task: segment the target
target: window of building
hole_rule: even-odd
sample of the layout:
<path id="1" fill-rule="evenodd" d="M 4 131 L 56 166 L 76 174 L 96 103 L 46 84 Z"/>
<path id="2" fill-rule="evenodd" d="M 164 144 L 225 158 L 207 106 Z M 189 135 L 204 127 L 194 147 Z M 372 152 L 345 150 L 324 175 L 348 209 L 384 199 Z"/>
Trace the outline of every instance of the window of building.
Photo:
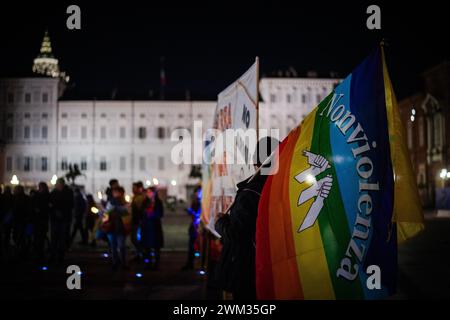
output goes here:
<path id="1" fill-rule="evenodd" d="M 48 119 L 48 113 L 42 113 L 41 117 L 43 118 L 41 119 Z"/>
<path id="2" fill-rule="evenodd" d="M 67 139 L 68 130 L 67 126 L 62 126 L 61 129 L 61 138 L 63 139 Z"/>
<path id="3" fill-rule="evenodd" d="M 102 118 L 106 118 L 107 117 L 106 113 L 101 113 L 100 117 Z"/>
<path id="4" fill-rule="evenodd" d="M 124 127 L 120 127 L 120 137 L 121 139 L 125 139 L 126 137 L 126 128 Z"/>
<path id="5" fill-rule="evenodd" d="M 119 162 L 119 167 L 120 171 L 125 171 L 126 169 L 126 158 L 125 156 L 121 156 Z"/>
<path id="6" fill-rule="evenodd" d="M 7 172 L 11 172 L 12 170 L 12 157 L 8 156 L 6 159 L 6 170 Z"/>
<path id="7" fill-rule="evenodd" d="M 441 147 L 442 145 L 442 116 L 440 113 L 436 113 L 433 117 L 434 131 L 434 146 L 437 147 Z"/>
<path id="8" fill-rule="evenodd" d="M 43 126 L 41 130 L 41 133 L 42 139 L 47 139 L 48 137 L 48 128 L 47 126 Z"/>
<path id="9" fill-rule="evenodd" d="M 422 147 L 424 146 L 425 140 L 424 120 L 424 119 L 423 115 L 422 117 L 421 115 L 418 120 L 419 139 L 419 146 Z"/>
<path id="10" fill-rule="evenodd" d="M 320 103 L 322 99 L 321 95 L 319 93 L 318 95 L 317 93 L 316 98 L 317 103 Z"/>
<path id="11" fill-rule="evenodd" d="M 86 126 L 82 126 L 81 129 L 81 139 L 85 140 L 86 138 L 87 140 L 87 128 Z"/>
<path id="12" fill-rule="evenodd" d="M 7 115 L 7 119 L 10 120 L 12 120 L 14 118 L 14 114 L 12 113 L 8 113 Z"/>
<path id="13" fill-rule="evenodd" d="M 106 171 L 107 169 L 107 163 L 105 158 L 103 157 L 102 156 L 100 163 L 100 171 Z"/>
<path id="14" fill-rule="evenodd" d="M 30 103 L 31 101 L 31 94 L 30 93 L 26 93 L 25 96 L 25 101 L 26 103 Z"/>
<path id="15" fill-rule="evenodd" d="M 120 116 L 120 118 L 125 119 L 123 118 L 127 118 L 126 117 L 125 113 L 121 113 Z"/>
<path id="16" fill-rule="evenodd" d="M 62 113 L 61 116 L 61 118 L 65 118 L 64 119 L 68 117 L 68 114 L 66 113 Z"/>
<path id="17" fill-rule="evenodd" d="M 160 139 L 164 139 L 165 137 L 165 128 L 163 127 L 158 127 L 158 138 Z"/>
<path id="18" fill-rule="evenodd" d="M 8 93 L 7 99 L 10 104 L 14 103 L 14 94 L 12 93 Z"/>
<path id="19" fill-rule="evenodd" d="M 146 137 L 146 128 L 144 127 L 139 127 L 138 131 L 138 135 L 140 139 L 145 139 Z"/>
<path id="20" fill-rule="evenodd" d="M 306 95 L 304 94 L 302 94 L 301 99 L 302 99 L 302 103 L 306 103 Z"/>
<path id="21" fill-rule="evenodd" d="M 66 157 L 63 157 L 61 163 L 61 170 L 64 171 L 68 170 L 68 162 Z"/>
<path id="22" fill-rule="evenodd" d="M 159 118 L 162 118 L 160 119 L 164 118 L 164 114 L 159 114 Z"/>
<path id="23" fill-rule="evenodd" d="M 145 171 L 146 169 L 146 158 L 144 156 L 140 156 L 139 161 L 139 167 L 140 171 Z"/>
<path id="24" fill-rule="evenodd" d="M 43 103 L 47 103 L 49 98 L 48 95 L 48 93 L 43 93 L 42 96 L 42 101 Z"/>
<path id="25" fill-rule="evenodd" d="M 87 160 L 84 156 L 81 160 L 80 165 L 80 170 L 86 171 L 87 169 Z"/>
<path id="26" fill-rule="evenodd" d="M 47 157 L 42 157 L 41 160 L 41 171 L 46 172 L 48 169 L 48 161 Z"/>
<path id="27" fill-rule="evenodd" d="M 140 116 L 140 118 L 145 118 L 145 114 L 143 113 L 141 113 Z"/>
<path id="28" fill-rule="evenodd" d="M 163 156 L 159 156 L 158 159 L 158 170 L 164 170 L 165 168 L 165 160 Z"/>
<path id="29" fill-rule="evenodd" d="M 29 139 L 30 137 L 30 128 L 29 126 L 25 126 L 24 129 L 24 139 Z"/>
<path id="30" fill-rule="evenodd" d="M 82 113 L 81 116 L 82 119 L 86 119 L 87 118 L 87 114 L 86 113 Z"/>
<path id="31" fill-rule="evenodd" d="M 288 94 L 287 93 L 286 98 L 287 103 L 291 103 L 292 96 L 290 95 L 292 94 Z"/>
<path id="32" fill-rule="evenodd" d="M 106 139 L 106 126 L 105 128 L 104 126 L 100 128 L 100 138 L 102 139 Z"/>
<path id="33" fill-rule="evenodd" d="M 184 115 L 183 114 L 179 114 L 178 117 L 179 119 L 183 119 L 184 117 Z"/>
<path id="34" fill-rule="evenodd" d="M 31 116 L 30 113 L 25 113 L 24 116 L 25 119 L 30 119 Z"/>
<path id="35" fill-rule="evenodd" d="M 25 157 L 24 159 L 24 163 L 23 170 L 26 172 L 30 172 L 32 169 L 32 158 L 30 157 Z"/>
<path id="36" fill-rule="evenodd" d="M 276 101 L 276 95 L 274 94 L 270 94 L 270 101 L 271 103 L 275 103 Z"/>

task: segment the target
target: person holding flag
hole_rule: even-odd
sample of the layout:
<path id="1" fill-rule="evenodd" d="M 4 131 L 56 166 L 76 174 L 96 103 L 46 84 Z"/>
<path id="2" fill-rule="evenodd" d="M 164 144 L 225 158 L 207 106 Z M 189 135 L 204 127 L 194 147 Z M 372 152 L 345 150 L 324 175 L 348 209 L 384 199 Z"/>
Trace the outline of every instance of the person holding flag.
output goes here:
<path id="1" fill-rule="evenodd" d="M 263 186 L 267 176 L 261 173 L 261 170 L 257 170 L 256 174 L 237 184 L 236 197 L 231 207 L 225 214 L 221 213 L 215 225 L 216 231 L 220 234 L 223 245 L 221 255 L 217 269 L 217 274 L 218 282 L 223 290 L 232 294 L 234 300 L 254 300 L 256 296 L 255 269 L 255 241 L 256 221 L 258 213 L 258 204 Z M 261 168 L 262 164 L 267 165 L 266 160 L 278 144 L 278 140 L 270 137 L 259 139 L 255 154 L 255 162 L 257 169 Z"/>

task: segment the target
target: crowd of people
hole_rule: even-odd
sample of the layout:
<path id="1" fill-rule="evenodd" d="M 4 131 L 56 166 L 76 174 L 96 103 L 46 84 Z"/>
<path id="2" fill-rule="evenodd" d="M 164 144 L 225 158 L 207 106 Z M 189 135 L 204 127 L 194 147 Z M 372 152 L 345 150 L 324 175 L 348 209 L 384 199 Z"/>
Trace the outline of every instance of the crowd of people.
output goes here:
<path id="1" fill-rule="evenodd" d="M 128 269 L 128 260 L 141 260 L 146 262 L 147 267 L 154 270 L 158 269 L 160 260 L 160 250 L 163 246 L 164 240 L 161 219 L 164 213 L 164 207 L 155 187 L 144 188 L 142 181 L 133 183 L 133 199 L 126 199 L 125 190 L 116 179 L 112 179 L 106 192 L 106 199 L 97 203 L 92 195 L 84 193 L 80 188 L 67 185 L 64 179 L 59 178 L 51 192 L 45 182 L 39 183 L 37 190 L 30 190 L 27 195 L 23 186 L 17 185 L 12 188 L 6 185 L 0 192 L 0 263 L 11 262 L 33 261 L 40 264 L 47 262 L 54 263 L 62 263 L 67 252 L 71 247 L 78 234 L 80 239 L 79 245 L 96 247 L 98 241 L 104 241 L 108 244 L 113 271 L 119 268 Z M 129 235 L 135 252 L 135 257 L 128 257 L 126 242 Z"/>

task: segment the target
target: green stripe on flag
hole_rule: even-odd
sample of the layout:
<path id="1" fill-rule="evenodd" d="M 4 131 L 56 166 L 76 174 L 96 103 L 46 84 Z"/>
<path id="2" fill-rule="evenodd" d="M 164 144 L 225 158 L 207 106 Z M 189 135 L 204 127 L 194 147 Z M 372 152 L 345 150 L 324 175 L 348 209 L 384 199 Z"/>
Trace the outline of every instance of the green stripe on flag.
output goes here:
<path id="1" fill-rule="evenodd" d="M 334 94 L 330 94 L 326 99 L 319 104 L 316 115 L 311 146 L 311 152 L 324 156 L 330 163 L 331 169 L 326 170 L 315 178 L 318 180 L 331 173 L 333 179 L 333 185 L 329 195 L 324 204 L 322 211 L 319 215 L 318 219 L 322 240 L 330 274 L 334 289 L 336 299 L 362 299 L 364 296 L 360 281 L 358 276 L 354 281 L 349 281 L 341 278 L 337 278 L 336 273 L 340 266 L 340 261 L 344 258 L 351 235 L 348 226 L 347 218 L 341 197 L 335 169 L 332 163 L 333 158 L 330 140 L 330 122 L 328 117 L 320 116 L 320 112 L 325 108 Z"/>

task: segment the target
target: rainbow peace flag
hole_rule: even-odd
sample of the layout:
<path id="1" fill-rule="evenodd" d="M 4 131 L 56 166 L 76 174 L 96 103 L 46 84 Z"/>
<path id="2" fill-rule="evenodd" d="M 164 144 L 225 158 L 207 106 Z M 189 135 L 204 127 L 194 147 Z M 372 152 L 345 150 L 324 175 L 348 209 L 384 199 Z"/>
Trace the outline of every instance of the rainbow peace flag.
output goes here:
<path id="1" fill-rule="evenodd" d="M 383 49 L 380 48 L 367 58 L 326 98 L 288 136 L 280 145 L 276 157 L 278 172 L 268 177 L 260 199 L 256 236 L 256 271 L 257 295 L 259 299 L 379 299 L 394 293 L 396 289 L 397 257 L 397 242 L 413 236 L 423 229 L 423 216 L 416 184 L 404 138 L 403 129 L 385 62 Z"/>

